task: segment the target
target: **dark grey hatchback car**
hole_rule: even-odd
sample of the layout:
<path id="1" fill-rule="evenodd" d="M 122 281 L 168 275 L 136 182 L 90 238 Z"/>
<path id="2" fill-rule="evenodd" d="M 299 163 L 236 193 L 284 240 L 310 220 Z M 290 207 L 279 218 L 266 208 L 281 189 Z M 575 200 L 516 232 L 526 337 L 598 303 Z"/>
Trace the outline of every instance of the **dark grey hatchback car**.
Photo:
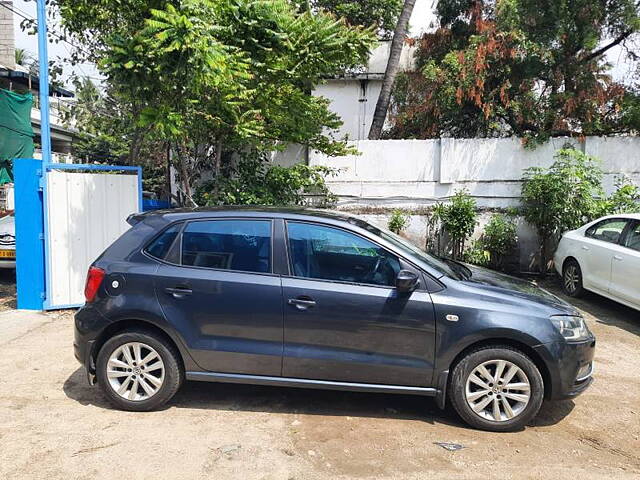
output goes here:
<path id="1" fill-rule="evenodd" d="M 154 409 L 171 399 L 184 380 L 243 383 L 433 396 L 442 408 L 448 399 L 460 416 L 472 426 L 495 431 L 520 429 L 536 415 L 544 399 L 567 399 L 582 393 L 592 381 L 595 340 L 578 311 L 568 304 L 526 281 L 430 256 L 399 237 L 354 217 L 325 211 L 252 208 L 161 211 L 129 217 L 131 228 L 103 253 L 89 269 L 85 293 L 87 304 L 75 315 L 75 356 L 86 368 L 91 385 L 97 383 L 115 405 L 125 410 L 144 411 Z"/>

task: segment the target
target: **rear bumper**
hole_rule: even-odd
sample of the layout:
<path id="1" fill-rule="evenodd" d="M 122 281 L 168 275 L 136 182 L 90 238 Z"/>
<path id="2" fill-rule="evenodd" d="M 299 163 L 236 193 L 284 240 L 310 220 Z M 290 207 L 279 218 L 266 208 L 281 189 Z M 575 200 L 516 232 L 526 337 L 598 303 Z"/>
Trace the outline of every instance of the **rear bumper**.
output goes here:
<path id="1" fill-rule="evenodd" d="M 105 318 L 92 306 L 85 306 L 76 313 L 75 318 L 74 339 L 73 343 L 74 355 L 78 362 L 82 364 L 86 371 L 90 383 L 94 384 L 95 369 L 94 348 L 99 333 L 107 323 Z"/>
<path id="2" fill-rule="evenodd" d="M 14 269 L 16 268 L 16 264 L 15 260 L 0 260 L 0 269 Z"/>
<path id="3" fill-rule="evenodd" d="M 584 392 L 593 382 L 593 361 L 595 353 L 595 337 L 583 342 L 556 342 L 535 347 L 536 352 L 543 358 L 548 368 L 550 384 L 546 388 L 546 397 L 551 400 L 562 400 L 574 398 Z"/>

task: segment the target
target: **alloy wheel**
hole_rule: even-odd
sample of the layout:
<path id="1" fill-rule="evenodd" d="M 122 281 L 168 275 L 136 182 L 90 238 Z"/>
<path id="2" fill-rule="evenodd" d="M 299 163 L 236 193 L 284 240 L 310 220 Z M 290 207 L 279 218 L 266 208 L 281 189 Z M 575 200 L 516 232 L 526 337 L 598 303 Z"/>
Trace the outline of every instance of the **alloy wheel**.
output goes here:
<path id="1" fill-rule="evenodd" d="M 524 371 L 514 363 L 506 360 L 491 360 L 481 364 L 474 369 L 467 378 L 465 392 L 466 400 L 469 406 L 475 414 L 487 420 L 499 422 L 509 421 L 522 413 L 528 404 L 531 397 L 531 385 Z"/>
<path id="2" fill-rule="evenodd" d="M 565 288 L 568 293 L 573 293 L 578 289 L 580 279 L 577 267 L 572 264 L 566 267 L 564 274 L 564 284 Z"/>
<path id="3" fill-rule="evenodd" d="M 155 395 L 163 385 L 165 376 L 165 369 L 163 361 L 157 351 L 149 345 L 139 342 L 131 342 L 122 345 L 114 350 L 107 362 L 107 377 L 112 390 L 123 398 L 130 401 L 141 401 L 146 400 Z"/>

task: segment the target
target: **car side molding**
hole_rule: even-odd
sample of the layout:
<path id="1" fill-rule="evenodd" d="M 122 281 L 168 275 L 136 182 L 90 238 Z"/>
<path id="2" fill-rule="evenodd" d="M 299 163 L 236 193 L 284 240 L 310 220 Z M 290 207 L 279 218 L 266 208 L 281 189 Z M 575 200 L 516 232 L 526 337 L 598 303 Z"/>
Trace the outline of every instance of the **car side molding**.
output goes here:
<path id="1" fill-rule="evenodd" d="M 393 385 L 361 383 L 319 380 L 284 377 L 262 376 L 257 375 L 237 374 L 210 372 L 192 372 L 186 372 L 186 380 L 214 382 L 248 384 L 272 386 L 280 386 L 300 388 L 310 388 L 365 392 L 393 393 L 402 394 L 426 396 L 437 396 L 438 390 L 434 388 Z"/>

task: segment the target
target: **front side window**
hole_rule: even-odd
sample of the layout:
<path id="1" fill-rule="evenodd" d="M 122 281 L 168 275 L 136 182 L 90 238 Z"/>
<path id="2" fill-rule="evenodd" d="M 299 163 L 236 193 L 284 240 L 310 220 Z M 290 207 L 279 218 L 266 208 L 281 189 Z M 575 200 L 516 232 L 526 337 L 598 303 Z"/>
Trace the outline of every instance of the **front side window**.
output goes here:
<path id="1" fill-rule="evenodd" d="M 182 238 L 182 265 L 249 272 L 267 273 L 271 271 L 271 221 L 253 220 L 216 220 L 214 221 L 199 221 L 191 222 L 185 227 Z"/>
<path id="2" fill-rule="evenodd" d="M 598 240 L 610 243 L 618 243 L 623 231 L 627 224 L 627 220 L 621 219 L 609 219 L 602 221 L 591 227 L 586 232 L 586 236 Z"/>
<path id="3" fill-rule="evenodd" d="M 630 231 L 625 242 L 625 246 L 634 250 L 640 251 L 640 222 L 637 222 L 634 227 Z"/>
<path id="4" fill-rule="evenodd" d="M 378 245 L 359 236 L 336 228 L 305 223 L 287 222 L 290 258 L 293 274 L 298 277 L 387 286 L 394 286 L 397 275 L 400 270 L 399 259 Z"/>

